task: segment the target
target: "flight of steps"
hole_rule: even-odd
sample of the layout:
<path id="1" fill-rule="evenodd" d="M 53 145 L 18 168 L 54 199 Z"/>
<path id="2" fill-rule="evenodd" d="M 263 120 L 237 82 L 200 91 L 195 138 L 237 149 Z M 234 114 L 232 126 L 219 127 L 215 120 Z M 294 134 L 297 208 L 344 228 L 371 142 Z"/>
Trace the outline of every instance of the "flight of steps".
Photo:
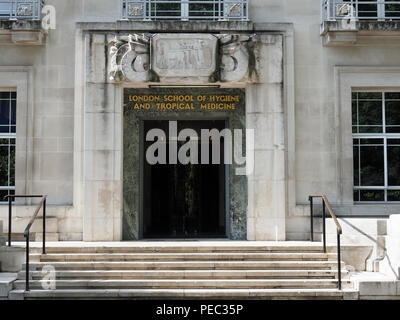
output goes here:
<path id="1" fill-rule="evenodd" d="M 335 253 L 323 253 L 320 246 L 310 245 L 243 245 L 223 241 L 219 245 L 195 244 L 174 244 L 164 245 L 152 242 L 144 245 L 102 246 L 48 246 L 46 255 L 41 255 L 38 248 L 32 250 L 31 259 L 31 291 L 25 293 L 25 271 L 20 272 L 11 295 L 12 299 L 358 299 L 358 294 L 347 277 L 347 271 L 343 269 L 343 291 L 337 290 L 337 262 Z M 56 271 L 56 290 L 44 290 L 41 283 L 43 266 L 53 266 Z"/>

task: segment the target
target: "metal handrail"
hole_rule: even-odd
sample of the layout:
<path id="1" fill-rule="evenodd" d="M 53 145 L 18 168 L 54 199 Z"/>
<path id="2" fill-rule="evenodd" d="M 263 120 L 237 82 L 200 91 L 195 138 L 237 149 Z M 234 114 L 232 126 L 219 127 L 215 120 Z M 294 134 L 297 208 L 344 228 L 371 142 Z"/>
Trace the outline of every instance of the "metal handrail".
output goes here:
<path id="1" fill-rule="evenodd" d="M 121 19 L 125 20 L 129 19 L 144 20 L 218 20 L 240 20 L 247 21 L 249 10 L 248 0 L 120 0 Z"/>
<path id="2" fill-rule="evenodd" d="M 16 198 L 41 198 L 41 200 L 37 206 L 33 215 L 30 221 L 24 231 L 24 236 L 26 239 L 26 286 L 25 290 L 29 292 L 29 274 L 30 270 L 29 265 L 29 244 L 30 230 L 38 215 L 41 208 L 43 208 L 43 229 L 42 250 L 42 254 L 46 254 L 46 235 L 45 237 L 46 229 L 46 207 L 47 195 L 9 195 L 4 197 L 4 201 L 8 199 L 9 211 L 9 218 L 8 241 L 8 245 L 11 246 L 12 217 L 12 200 Z"/>
<path id="3" fill-rule="evenodd" d="M 326 207 L 328 211 L 336 226 L 337 234 L 337 251 L 338 273 L 338 288 L 340 291 L 342 287 L 341 274 L 341 255 L 340 238 L 343 231 L 341 226 L 332 208 L 326 195 L 309 195 L 310 209 L 310 219 L 311 223 L 310 234 L 310 240 L 313 241 L 314 239 L 313 216 L 314 218 L 313 209 L 313 198 L 322 198 L 322 206 L 323 208 L 322 213 L 323 235 L 323 250 L 325 254 L 327 252 L 326 245 Z"/>
<path id="4" fill-rule="evenodd" d="M 324 21 L 329 20 L 346 19 L 350 18 L 358 20 L 366 19 L 367 20 L 396 20 L 400 19 L 400 1 L 382 0 L 367 1 L 351 0 L 324 0 L 322 3 L 323 17 Z M 370 11 L 365 9 L 370 5 L 376 6 L 376 10 Z M 393 7 L 393 11 L 389 9 Z"/>
<path id="5" fill-rule="evenodd" d="M 0 0 L 0 20 L 8 19 L 11 20 L 19 20 L 23 19 L 32 20 L 40 20 L 41 14 L 41 10 L 44 3 L 44 0 L 23 0 L 25 1 L 17 0 Z"/>

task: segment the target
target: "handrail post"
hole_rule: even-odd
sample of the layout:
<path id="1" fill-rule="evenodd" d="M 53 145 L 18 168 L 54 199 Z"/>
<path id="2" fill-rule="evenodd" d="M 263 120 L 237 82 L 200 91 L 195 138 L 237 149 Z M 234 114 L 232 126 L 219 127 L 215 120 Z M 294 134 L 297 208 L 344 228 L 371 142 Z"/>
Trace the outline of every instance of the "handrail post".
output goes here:
<path id="1" fill-rule="evenodd" d="M 8 199 L 9 212 L 9 216 L 8 233 L 8 246 L 11 247 L 11 241 L 12 223 L 12 199 L 10 196 Z"/>
<path id="2" fill-rule="evenodd" d="M 340 241 L 340 234 L 341 233 L 337 232 L 337 249 L 338 267 L 338 288 L 340 291 L 342 287 L 341 276 L 341 258 Z"/>
<path id="3" fill-rule="evenodd" d="M 309 198 L 310 206 L 310 218 L 311 222 L 310 229 L 310 241 L 313 242 L 313 213 L 313 197 L 310 196 Z"/>
<path id="4" fill-rule="evenodd" d="M 46 243 L 45 245 L 46 239 L 46 198 L 43 203 L 43 241 L 42 254 L 46 254 Z"/>
<path id="5" fill-rule="evenodd" d="M 26 286 L 25 290 L 27 291 L 31 290 L 29 288 L 29 233 L 28 231 L 25 235 L 26 239 Z"/>
<path id="6" fill-rule="evenodd" d="M 323 222 L 323 252 L 325 253 L 327 252 L 326 247 L 326 208 L 325 199 L 323 198 L 322 197 L 323 214 Z"/>

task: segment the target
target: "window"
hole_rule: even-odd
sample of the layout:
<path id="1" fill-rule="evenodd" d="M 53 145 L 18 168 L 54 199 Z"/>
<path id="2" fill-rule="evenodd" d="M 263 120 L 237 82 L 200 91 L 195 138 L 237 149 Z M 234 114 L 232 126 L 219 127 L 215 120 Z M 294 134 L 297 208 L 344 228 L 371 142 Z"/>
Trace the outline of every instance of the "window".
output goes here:
<path id="1" fill-rule="evenodd" d="M 354 202 L 383 202 L 400 201 L 400 92 L 352 92 L 353 137 L 354 183 Z"/>
<path id="2" fill-rule="evenodd" d="M 16 92 L 10 91 L 0 91 L 0 201 L 3 201 L 5 195 L 14 194 L 15 188 L 15 156 L 16 134 L 16 99 L 17 97 Z"/>

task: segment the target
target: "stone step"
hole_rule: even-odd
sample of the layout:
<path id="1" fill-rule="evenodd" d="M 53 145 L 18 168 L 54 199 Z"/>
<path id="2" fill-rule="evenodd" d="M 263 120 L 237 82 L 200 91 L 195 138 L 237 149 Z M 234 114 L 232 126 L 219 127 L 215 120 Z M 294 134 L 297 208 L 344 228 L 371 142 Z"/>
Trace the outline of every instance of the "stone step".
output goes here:
<path id="1" fill-rule="evenodd" d="M 276 252 L 272 253 L 123 253 L 95 253 L 65 254 L 55 253 L 43 255 L 39 254 L 32 254 L 31 256 L 33 260 L 45 262 L 60 261 L 217 261 L 221 260 L 226 261 L 245 261 L 249 260 L 256 261 L 288 261 L 292 260 L 311 261 L 320 261 L 335 260 L 338 255 L 331 253 L 327 254 L 321 253 L 279 253 Z"/>
<path id="2" fill-rule="evenodd" d="M 202 271 L 198 270 L 147 270 L 143 271 L 129 270 L 79 270 L 75 271 L 61 270 L 56 270 L 56 279 L 102 279 L 106 280 L 117 279 L 141 279 L 145 278 L 150 279 L 225 279 L 311 279 L 315 278 L 322 279 L 333 279 L 337 278 L 337 270 L 287 270 L 283 271 L 275 270 L 213 270 L 209 271 L 205 270 Z M 31 279 L 38 280 L 43 278 L 43 274 L 39 271 L 31 271 Z M 18 273 L 18 279 L 25 279 L 25 270 Z M 348 274 L 348 270 L 342 270 L 342 277 L 346 278 Z"/>
<path id="3" fill-rule="evenodd" d="M 311 269 L 326 270 L 337 269 L 337 261 L 165 261 L 161 262 L 155 261 L 132 261 L 128 262 L 124 261 L 112 262 L 108 261 L 104 262 L 78 262 L 72 261 L 70 262 L 32 262 L 30 265 L 31 270 L 39 269 L 46 265 L 51 265 L 57 270 L 144 270 L 198 270 L 223 269 L 227 270 L 248 269 L 255 270 L 266 269 L 271 270 L 307 270 Z M 344 264 L 342 261 L 342 268 L 344 268 Z"/>
<path id="4" fill-rule="evenodd" d="M 281 245 L 234 245 L 221 243 L 221 245 L 205 245 L 200 242 L 194 245 L 188 245 L 183 242 L 181 246 L 177 245 L 168 245 L 160 242 L 159 246 L 143 243 L 127 244 L 103 246 L 86 245 L 76 246 L 61 245 L 53 246 L 50 244 L 47 245 L 47 253 L 100 253 L 197 253 L 229 253 L 227 252 L 236 253 L 252 253 L 256 252 L 263 253 L 277 252 L 300 253 L 298 252 L 307 253 L 311 252 L 318 253 L 322 253 L 322 245 L 318 243 L 311 245 L 289 245 L 285 246 Z M 31 253 L 40 253 L 40 248 L 31 248 Z M 328 247 L 328 252 L 335 252 L 334 247 Z"/>
<path id="5" fill-rule="evenodd" d="M 243 280 L 223 279 L 220 280 L 214 279 L 189 280 L 141 279 L 139 280 L 56 280 L 56 287 L 59 289 L 115 289 L 184 289 L 188 288 L 193 289 L 203 289 L 201 288 L 215 289 L 219 288 L 224 289 L 275 289 L 288 288 L 292 289 L 311 288 L 337 288 L 337 280 L 333 279 L 291 279 L 279 280 L 275 279 L 271 280 L 265 279 L 247 279 Z M 30 283 L 30 288 L 35 289 L 41 289 L 43 284 L 48 284 L 47 280 L 42 281 L 32 280 Z M 21 280 L 14 281 L 14 288 L 20 290 L 25 288 L 25 281 Z M 343 280 L 342 285 L 343 288 L 352 288 L 352 282 L 348 280 Z"/>
<path id="6" fill-rule="evenodd" d="M 146 299 L 220 299 L 266 299 L 295 300 L 317 299 L 342 300 L 354 300 L 358 299 L 358 291 L 351 289 L 347 289 L 340 291 L 336 289 L 100 289 L 96 290 L 92 289 L 85 289 L 67 290 L 60 289 L 56 290 L 33 290 L 26 292 L 23 290 L 14 290 L 10 292 L 10 299 L 85 299 L 89 300 L 98 299 L 137 299 L 141 300 Z"/>

